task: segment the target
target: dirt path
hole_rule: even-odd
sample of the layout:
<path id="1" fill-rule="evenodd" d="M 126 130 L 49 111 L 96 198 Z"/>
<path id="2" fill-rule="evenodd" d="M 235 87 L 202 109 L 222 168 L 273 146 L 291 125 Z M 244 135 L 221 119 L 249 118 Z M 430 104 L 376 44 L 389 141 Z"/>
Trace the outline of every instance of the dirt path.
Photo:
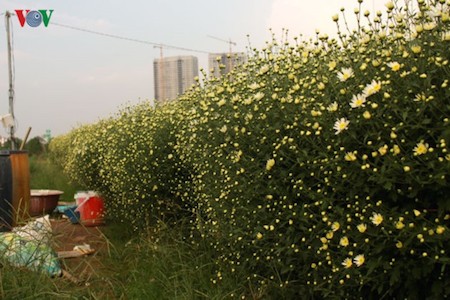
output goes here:
<path id="1" fill-rule="evenodd" d="M 77 279 L 82 282 L 88 283 L 92 279 L 94 279 L 99 272 L 104 267 L 102 260 L 108 253 L 108 243 L 102 232 L 103 226 L 92 227 L 88 227 L 78 224 L 72 224 L 68 219 L 51 219 L 54 241 L 54 249 L 56 252 L 63 251 L 71 251 L 75 246 L 80 245 L 88 244 L 91 249 L 95 249 L 95 253 L 86 256 L 71 258 L 61 258 L 62 268 L 68 272 Z"/>

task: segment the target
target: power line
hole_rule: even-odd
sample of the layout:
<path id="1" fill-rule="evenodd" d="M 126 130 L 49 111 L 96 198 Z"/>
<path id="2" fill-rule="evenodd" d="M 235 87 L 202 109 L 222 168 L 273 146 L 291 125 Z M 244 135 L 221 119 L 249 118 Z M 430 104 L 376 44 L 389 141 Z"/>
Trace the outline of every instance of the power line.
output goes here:
<path id="1" fill-rule="evenodd" d="M 187 51 L 192 52 L 204 53 L 208 54 L 211 52 L 199 50 L 182 47 L 175 46 L 171 45 L 158 43 L 142 40 L 127 37 L 106 33 L 91 30 L 77 27 L 53 22 L 50 24 L 79 31 L 97 35 L 113 38 L 123 40 L 150 45 L 175 49 Z"/>

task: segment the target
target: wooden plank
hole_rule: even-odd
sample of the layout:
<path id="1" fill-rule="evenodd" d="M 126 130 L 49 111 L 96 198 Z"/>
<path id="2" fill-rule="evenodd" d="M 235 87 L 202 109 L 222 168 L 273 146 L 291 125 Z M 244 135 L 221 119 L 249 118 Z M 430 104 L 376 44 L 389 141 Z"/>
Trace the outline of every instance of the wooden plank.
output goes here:
<path id="1" fill-rule="evenodd" d="M 74 258 L 89 255 L 95 252 L 94 248 L 89 250 L 82 251 L 78 250 L 64 251 L 59 251 L 57 252 L 58 258 L 62 259 L 63 258 Z"/>

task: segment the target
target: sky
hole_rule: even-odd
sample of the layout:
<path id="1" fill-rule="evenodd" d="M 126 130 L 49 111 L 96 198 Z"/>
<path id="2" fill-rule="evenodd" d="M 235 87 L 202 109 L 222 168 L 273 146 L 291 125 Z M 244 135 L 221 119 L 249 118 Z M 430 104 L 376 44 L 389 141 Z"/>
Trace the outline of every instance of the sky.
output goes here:
<path id="1" fill-rule="evenodd" d="M 353 9 L 358 6 L 357 0 L 130 0 L 42 0 L 38 1 L 14 0 L 0 0 L 0 17 L 4 19 L 6 10 L 12 12 L 18 9 L 53 10 L 48 26 L 31 27 L 27 25 L 21 27 L 17 16 L 12 16 L 15 97 L 14 110 L 17 125 L 16 136 L 24 140 L 27 129 L 31 127 L 30 137 L 41 136 L 49 129 L 53 137 L 67 132 L 84 124 L 90 124 L 113 115 L 126 105 L 133 105 L 143 101 L 154 101 L 153 59 L 160 58 L 161 52 L 154 44 L 169 45 L 161 50 L 163 57 L 179 55 L 193 55 L 197 57 L 201 68 L 208 69 L 206 52 L 229 52 L 229 41 L 233 41 L 232 51 L 246 52 L 247 46 L 262 48 L 271 38 L 272 32 L 281 39 L 283 27 L 289 30 L 289 37 L 312 37 L 317 29 L 330 35 L 336 34 L 336 27 L 331 17 L 345 7 L 349 21 L 354 19 Z M 8 57 L 5 19 L 0 22 L 0 117 L 9 112 L 8 97 Z M 377 10 L 384 10 L 384 0 L 365 0 L 362 7 L 373 13 Z M 63 25 L 148 42 L 147 44 L 90 33 L 58 25 Z M 0 136 L 8 136 L 7 130 L 0 125 Z M 190 49 L 189 51 L 176 49 L 178 47 Z"/>

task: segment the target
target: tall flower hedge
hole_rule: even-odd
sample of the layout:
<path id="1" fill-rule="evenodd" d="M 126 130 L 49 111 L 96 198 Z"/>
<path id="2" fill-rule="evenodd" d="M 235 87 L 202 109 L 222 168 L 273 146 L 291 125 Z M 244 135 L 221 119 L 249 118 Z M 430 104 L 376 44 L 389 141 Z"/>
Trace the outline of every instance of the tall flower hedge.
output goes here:
<path id="1" fill-rule="evenodd" d="M 180 192 L 188 179 L 189 174 L 181 163 L 174 150 L 176 128 L 181 116 L 175 112 L 181 103 L 172 103 L 156 110 L 148 103 L 142 103 L 138 105 L 123 107 L 115 116 L 89 125 L 82 126 L 65 135 L 56 137 L 49 147 L 55 162 L 63 166 L 66 173 L 75 181 L 83 185 L 88 189 L 101 192 L 106 200 L 106 205 L 109 215 L 125 222 L 136 229 L 141 228 L 150 222 L 157 220 L 163 220 L 178 211 L 179 213 L 187 209 L 181 201 Z"/>
<path id="2" fill-rule="evenodd" d="M 223 277 L 244 272 L 256 292 L 264 297 L 343 298 L 381 298 L 436 299 L 450 293 L 449 264 L 450 157 L 448 144 L 450 140 L 449 40 L 449 1 L 419 1 L 414 9 L 394 2 L 386 3 L 386 13 L 377 12 L 375 16 L 362 11 L 361 0 L 355 11 L 359 26 L 353 31 L 344 32 L 345 14 L 332 16 L 338 27 L 337 39 L 318 33 L 316 39 L 291 43 L 273 41 L 264 49 L 254 50 L 248 63 L 227 76 L 208 80 L 203 86 L 197 85 L 175 102 L 155 109 L 144 103 L 121 111 L 117 117 L 82 127 L 52 142 L 53 152 L 62 153 L 60 161 L 74 178 L 106 194 L 110 216 L 119 218 L 138 227 L 153 219 L 189 218 L 186 239 L 193 243 L 203 238 L 215 252 L 217 271 L 210 280 L 218 285 Z"/>

